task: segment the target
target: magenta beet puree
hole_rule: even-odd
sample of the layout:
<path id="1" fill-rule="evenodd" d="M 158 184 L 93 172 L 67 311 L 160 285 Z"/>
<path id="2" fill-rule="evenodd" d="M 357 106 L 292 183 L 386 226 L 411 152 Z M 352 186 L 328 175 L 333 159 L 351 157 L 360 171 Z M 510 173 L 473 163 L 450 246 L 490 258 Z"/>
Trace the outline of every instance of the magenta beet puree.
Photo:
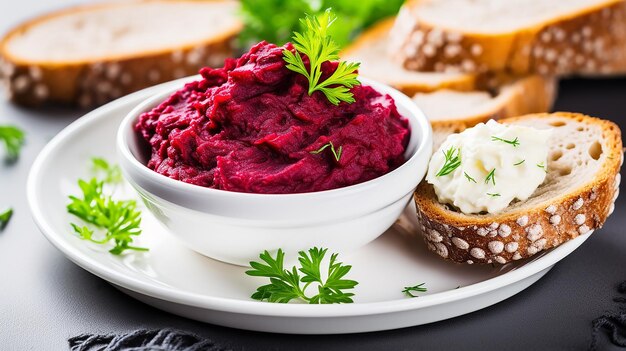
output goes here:
<path id="1" fill-rule="evenodd" d="M 153 170 L 168 177 L 201 186 L 230 191 L 254 193 L 299 193 L 332 189 L 360 183 L 390 172 L 405 161 L 403 154 L 407 145 L 410 133 L 407 122 L 398 112 L 390 96 L 382 95 L 370 87 L 358 86 L 351 89 L 356 102 L 350 104 L 343 102 L 336 106 L 330 103 L 322 92 L 307 93 L 308 82 L 305 76 L 286 69 L 282 51 L 286 48 L 293 51 L 291 43 L 281 47 L 262 42 L 253 47 L 239 59 L 228 59 L 222 69 L 203 68 L 200 72 L 203 79 L 188 84 L 154 109 L 141 115 L 135 127 L 136 132 L 151 145 L 151 156 L 147 166 Z M 331 141 L 337 151 L 341 145 L 342 152 L 338 162 L 329 147 L 317 154 L 312 153 Z M 326 62 L 323 66 L 322 80 L 334 71 L 337 63 Z"/>

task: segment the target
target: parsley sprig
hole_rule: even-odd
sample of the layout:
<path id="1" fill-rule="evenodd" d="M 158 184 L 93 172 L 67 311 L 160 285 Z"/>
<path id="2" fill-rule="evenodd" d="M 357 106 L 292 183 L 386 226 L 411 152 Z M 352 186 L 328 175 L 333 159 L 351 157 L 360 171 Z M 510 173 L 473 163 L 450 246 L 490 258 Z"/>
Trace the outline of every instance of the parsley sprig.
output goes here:
<path id="1" fill-rule="evenodd" d="M 25 139 L 25 135 L 24 131 L 17 127 L 8 125 L 0 126 L 0 140 L 5 146 L 7 154 L 7 160 L 11 162 L 15 161 L 19 156 L 21 149 Z"/>
<path id="2" fill-rule="evenodd" d="M 92 160 L 92 166 L 94 173 L 104 175 L 103 182 L 114 185 L 122 182 L 122 177 L 121 170 L 118 165 L 114 165 L 110 164 L 107 160 L 95 156 Z"/>
<path id="3" fill-rule="evenodd" d="M 10 220 L 13 214 L 13 210 L 14 209 L 10 208 L 0 213 L 0 230 L 3 230 L 6 226 Z"/>
<path id="4" fill-rule="evenodd" d="M 342 146 L 341 146 L 336 150 L 332 141 L 329 141 L 328 143 L 324 145 L 320 148 L 317 150 L 309 152 L 313 154 L 318 154 L 322 152 L 326 149 L 330 147 L 331 152 L 333 155 L 336 161 L 339 162 L 342 152 Z"/>
<path id="5" fill-rule="evenodd" d="M 113 243 L 113 247 L 108 251 L 113 254 L 118 255 L 127 250 L 142 251 L 148 251 L 148 249 L 131 245 L 135 237 L 141 234 L 141 213 L 137 208 L 136 200 L 116 200 L 110 195 L 105 194 L 103 190 L 105 184 L 112 184 L 116 181 L 122 181 L 116 178 L 120 170 L 101 159 L 95 157 L 92 161 L 94 169 L 105 171 L 105 177 L 102 181 L 95 177 L 87 181 L 79 179 L 78 184 L 83 196 L 69 196 L 70 202 L 67 206 L 67 211 L 85 222 L 94 226 L 104 232 L 104 235 L 94 236 L 94 231 L 86 226 L 80 226 L 74 223 L 70 223 L 75 233 L 82 239 L 98 244 L 104 244 Z"/>
<path id="6" fill-rule="evenodd" d="M 352 289 L 359 283 L 353 280 L 344 279 L 352 267 L 337 261 L 337 253 L 331 255 L 326 279 L 323 279 L 321 272 L 321 265 L 328 249 L 315 247 L 308 250 L 308 252 L 300 251 L 298 260 L 301 268 L 294 267 L 290 270 L 284 268 L 284 252 L 279 248 L 274 259 L 267 250 L 260 254 L 260 258 L 263 262 L 250 262 L 251 270 L 245 271 L 248 275 L 253 276 L 266 277 L 270 279 L 270 284 L 260 286 L 251 297 L 256 300 L 262 301 L 266 300 L 270 302 L 285 303 L 295 299 L 299 299 L 308 303 L 314 304 L 352 303 L 354 294 L 343 290 Z M 307 288 L 313 283 L 317 284 L 317 295 L 307 296 Z"/>
<path id="7" fill-rule="evenodd" d="M 423 286 L 427 283 L 422 283 L 414 286 L 406 287 L 402 290 L 403 293 L 410 297 L 415 298 L 413 297 L 418 297 L 418 295 L 413 294 L 419 292 L 426 292 L 427 288 Z"/>
<path id="8" fill-rule="evenodd" d="M 309 82 L 308 94 L 312 95 L 314 91 L 321 91 L 332 104 L 338 105 L 341 101 L 351 103 L 355 101 L 350 89 L 361 83 L 357 80 L 359 63 L 348 63 L 344 61 L 340 61 L 335 71 L 325 81 L 320 81 L 322 74 L 322 66 L 323 62 L 338 60 L 339 47 L 328 33 L 329 28 L 337 18 L 332 13 L 328 8 L 324 13 L 318 16 L 307 16 L 299 21 L 304 29 L 302 33 L 294 32 L 293 37 L 294 46 L 298 52 L 295 53 L 286 49 L 283 53 L 288 69 L 301 74 L 305 76 Z M 302 55 L 306 55 L 309 60 L 309 68 L 305 65 Z"/>
<path id="9" fill-rule="evenodd" d="M 436 175 L 438 177 L 448 175 L 461 165 L 460 148 L 456 148 L 452 145 L 446 152 L 442 151 L 444 155 L 445 160 L 444 164 L 441 169 Z"/>

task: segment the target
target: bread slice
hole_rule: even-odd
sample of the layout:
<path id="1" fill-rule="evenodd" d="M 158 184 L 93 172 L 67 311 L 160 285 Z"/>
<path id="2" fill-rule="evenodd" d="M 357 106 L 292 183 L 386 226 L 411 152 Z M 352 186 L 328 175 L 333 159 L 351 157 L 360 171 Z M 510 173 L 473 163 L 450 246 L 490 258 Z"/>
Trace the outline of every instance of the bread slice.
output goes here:
<path id="1" fill-rule="evenodd" d="M 401 10 L 393 30 L 394 40 L 391 44 L 397 60 L 409 69 L 424 71 L 454 71 L 470 73 L 501 72 L 516 74 L 529 74 L 533 73 L 554 75 L 589 74 L 596 75 L 622 73 L 626 72 L 626 2 L 622 0 L 579 0 L 557 1 L 527 0 L 410 0 Z"/>
<path id="2" fill-rule="evenodd" d="M 418 186 L 414 197 L 417 210 L 418 230 L 422 235 L 430 250 L 449 260 L 472 264 L 497 263 L 502 264 L 532 256 L 543 250 L 550 249 L 578 236 L 601 227 L 614 208 L 614 204 L 619 192 L 620 176 L 619 172 L 623 159 L 621 133 L 617 125 L 609 121 L 573 113 L 558 112 L 551 114 L 535 114 L 501 120 L 500 122 L 553 129 L 548 160 L 548 174 L 545 181 L 528 200 L 511 204 L 506 210 L 497 214 L 466 215 L 438 202 L 432 186 L 424 181 Z"/>
<path id="3" fill-rule="evenodd" d="M 479 123 L 494 119 L 504 118 L 532 113 L 545 112 L 550 110 L 557 95 L 557 84 L 555 79 L 537 75 L 533 75 L 511 81 L 497 88 L 492 92 L 479 90 L 467 92 L 461 92 L 448 89 L 444 89 L 429 93 L 418 93 L 412 98 L 430 120 L 433 128 L 434 149 L 437 149 L 449 134 L 460 132 Z"/>
<path id="4" fill-rule="evenodd" d="M 389 34 L 395 18 L 391 18 L 378 23 L 358 37 L 353 44 L 344 50 L 341 57 L 348 61 L 360 62 L 360 75 L 388 84 L 410 96 L 425 113 L 432 123 L 436 148 L 451 133 L 459 132 L 478 123 L 488 120 L 548 111 L 551 107 L 556 96 L 556 79 L 535 75 L 518 79 L 503 75 L 483 75 L 451 73 L 426 73 L 407 70 L 392 60 L 387 49 L 388 43 L 394 39 Z"/>
<path id="5" fill-rule="evenodd" d="M 104 103 L 112 99 L 154 84 L 197 73 L 200 66 L 221 66 L 225 58 L 232 55 L 232 41 L 242 27 L 237 16 L 238 2 L 229 0 L 195 1 L 150 0 L 146 1 L 116 2 L 77 7 L 42 16 L 22 24 L 12 30 L 0 41 L 1 75 L 14 102 L 29 105 L 51 102 L 87 106 Z"/>
<path id="6" fill-rule="evenodd" d="M 393 61 L 388 53 L 389 32 L 394 22 L 394 18 L 380 21 L 363 33 L 349 46 L 343 50 L 340 55 L 343 60 L 361 63 L 359 71 L 360 75 L 385 83 L 401 91 L 410 96 L 416 93 L 432 92 L 442 89 L 451 89 L 457 91 L 472 91 L 477 89 L 479 83 L 476 75 L 455 73 L 425 73 L 408 70 Z"/>

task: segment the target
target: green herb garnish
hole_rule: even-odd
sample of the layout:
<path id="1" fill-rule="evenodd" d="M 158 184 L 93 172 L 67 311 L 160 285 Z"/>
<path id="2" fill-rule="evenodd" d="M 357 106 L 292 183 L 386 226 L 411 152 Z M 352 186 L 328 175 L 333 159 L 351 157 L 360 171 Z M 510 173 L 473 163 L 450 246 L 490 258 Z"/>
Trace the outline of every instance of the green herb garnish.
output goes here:
<path id="1" fill-rule="evenodd" d="M 308 94 L 312 95 L 314 91 L 321 91 L 332 104 L 338 105 L 340 101 L 351 103 L 355 101 L 350 89 L 361 83 L 357 80 L 359 63 L 348 63 L 341 60 L 331 76 L 320 82 L 322 72 L 321 67 L 324 62 L 338 60 L 339 47 L 328 33 L 328 28 L 332 25 L 336 18 L 328 8 L 324 13 L 318 16 L 308 16 L 300 21 L 304 29 L 302 33 L 294 32 L 293 40 L 297 53 L 287 50 L 283 51 L 284 59 L 287 63 L 287 68 L 305 76 L 309 82 Z M 304 63 L 302 55 L 306 55 L 309 60 L 309 69 Z"/>
<path id="2" fill-rule="evenodd" d="M 547 172 L 548 174 L 548 172 L 547 168 L 543 162 L 536 165 L 536 166 L 544 170 L 546 174 Z"/>
<path id="3" fill-rule="evenodd" d="M 7 160 L 11 162 L 15 161 L 19 156 L 21 148 L 24 143 L 25 137 L 25 133 L 20 129 L 14 126 L 5 125 L 0 127 L 0 140 L 5 146 L 7 154 Z"/>
<path id="4" fill-rule="evenodd" d="M 405 294 L 410 297 L 415 298 L 413 297 L 418 297 L 418 295 L 414 295 L 414 292 L 426 292 L 428 288 L 424 287 L 425 283 L 422 283 L 417 285 L 408 287 L 403 287 L 405 288 L 401 291 Z"/>
<path id="5" fill-rule="evenodd" d="M 485 184 L 487 184 L 491 181 L 493 184 L 493 185 L 497 184 L 495 182 L 495 168 L 490 171 L 485 179 Z"/>
<path id="6" fill-rule="evenodd" d="M 486 194 L 492 197 L 498 197 L 502 196 L 498 193 L 488 193 Z"/>
<path id="7" fill-rule="evenodd" d="M 122 182 L 122 176 L 121 171 L 118 165 L 113 165 L 109 164 L 109 162 L 102 158 L 94 157 L 92 159 L 92 163 L 93 169 L 96 174 L 100 173 L 104 175 L 103 179 L 104 183 L 113 184 L 118 184 Z"/>
<path id="8" fill-rule="evenodd" d="M 464 172 L 464 175 L 468 181 L 472 182 L 477 183 L 475 179 L 467 174 L 468 173 Z"/>
<path id="9" fill-rule="evenodd" d="M 7 225 L 11 218 L 13 214 L 13 210 L 14 209 L 10 208 L 4 211 L 5 212 L 0 213 L 0 230 L 3 230 Z"/>
<path id="10" fill-rule="evenodd" d="M 500 141 L 511 145 L 514 147 L 516 147 L 520 145 L 518 138 L 517 136 L 514 140 L 509 140 L 501 138 L 494 136 L 492 136 L 492 141 Z"/>
<path id="11" fill-rule="evenodd" d="M 281 45 L 288 41 L 291 33 L 300 29 L 299 16 L 304 13 L 319 15 L 327 8 L 331 7 L 340 19 L 332 28 L 331 33 L 339 45 L 343 47 L 351 42 L 359 32 L 382 19 L 390 17 L 397 13 L 404 0 L 321 0 L 317 1 L 305 0 L 241 0 L 241 15 L 244 26 L 243 30 L 239 36 L 240 44 L 245 48 L 251 44 L 264 40 Z"/>
<path id="12" fill-rule="evenodd" d="M 525 158 L 524 160 L 518 162 L 513 165 L 516 166 L 523 164 L 525 162 Z"/>
<path id="13" fill-rule="evenodd" d="M 320 267 L 328 249 L 314 247 L 308 250 L 308 253 L 300 250 L 299 255 L 300 268 L 293 267 L 289 270 L 284 268 L 284 252 L 279 248 L 275 258 L 272 257 L 268 251 L 261 252 L 260 257 L 263 262 L 250 261 L 251 270 L 245 271 L 248 275 L 253 276 L 266 277 L 270 279 L 270 284 L 260 286 L 251 298 L 255 300 L 282 303 L 286 303 L 294 299 L 299 299 L 305 302 L 312 304 L 352 303 L 354 294 L 343 290 L 352 289 L 359 283 L 355 281 L 343 279 L 352 267 L 338 262 L 336 253 L 331 255 L 326 280 L 322 278 Z M 307 296 L 307 288 L 313 283 L 317 284 L 317 295 Z"/>
<path id="14" fill-rule="evenodd" d="M 104 184 L 112 180 L 99 180 L 93 177 L 89 182 L 79 178 L 78 184 L 82 192 L 82 197 L 68 196 L 71 201 L 67 206 L 67 211 L 85 222 L 93 225 L 104 232 L 100 239 L 94 238 L 94 231 L 86 226 L 80 226 L 74 223 L 70 223 L 75 233 L 82 239 L 98 244 L 114 243 L 114 247 L 108 251 L 116 255 L 122 254 L 125 250 L 148 251 L 147 248 L 132 246 L 133 238 L 141 234 L 141 212 L 137 209 L 135 200 L 114 200 L 111 196 L 104 193 L 103 188 Z M 111 177 L 109 173 L 107 177 L 115 180 L 116 176 Z M 108 170 L 117 166 L 108 166 Z"/>
<path id="15" fill-rule="evenodd" d="M 460 152 L 460 148 L 456 148 L 452 145 L 447 151 L 443 152 L 445 160 L 444 164 L 442 168 L 436 175 L 437 177 L 442 176 L 448 175 L 461 165 Z"/>
<path id="16" fill-rule="evenodd" d="M 340 146 L 336 151 L 332 142 L 328 142 L 328 143 L 324 145 L 320 148 L 317 150 L 309 152 L 313 154 L 318 154 L 322 152 L 327 148 L 330 147 L 330 149 L 336 161 L 339 162 L 342 152 L 342 146 Z"/>

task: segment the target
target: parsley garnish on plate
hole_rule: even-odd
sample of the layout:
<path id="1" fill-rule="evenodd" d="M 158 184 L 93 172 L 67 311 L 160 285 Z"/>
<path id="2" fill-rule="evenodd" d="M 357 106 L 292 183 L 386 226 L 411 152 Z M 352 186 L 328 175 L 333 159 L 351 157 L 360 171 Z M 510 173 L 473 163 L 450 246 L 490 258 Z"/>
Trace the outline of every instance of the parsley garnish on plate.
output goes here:
<path id="1" fill-rule="evenodd" d="M 424 283 L 423 283 L 412 286 L 406 287 L 401 291 L 409 297 L 414 298 L 419 296 L 414 294 L 415 293 L 421 292 L 425 292 L 428 290 L 427 289 L 424 285 L 426 284 Z"/>
<path id="2" fill-rule="evenodd" d="M 100 173 L 104 175 L 103 183 L 113 184 L 111 185 L 122 183 L 122 176 L 120 168 L 116 165 L 112 165 L 106 160 L 102 158 L 98 157 L 94 157 L 92 160 L 93 171 L 97 174 Z"/>
<path id="3" fill-rule="evenodd" d="M 333 154 L 334 158 L 338 163 L 340 159 L 342 152 L 342 146 L 341 146 L 336 150 L 332 142 L 330 140 L 328 143 L 324 145 L 320 148 L 317 150 L 309 152 L 313 154 L 318 154 L 322 152 L 327 148 L 330 147 L 331 153 Z"/>
<path id="4" fill-rule="evenodd" d="M 337 19 L 328 8 L 324 13 L 318 16 L 306 16 L 301 22 L 304 29 L 302 33 L 294 31 L 293 44 L 297 51 L 284 50 L 283 55 L 288 69 L 306 76 L 309 83 L 308 95 L 312 95 L 316 91 L 321 91 L 332 104 L 337 105 L 341 102 L 353 103 L 355 99 L 349 89 L 361 83 L 357 80 L 359 63 L 348 63 L 341 60 L 331 76 L 321 81 L 323 62 L 338 60 L 339 47 L 328 33 L 328 29 Z M 308 66 L 304 63 L 303 54 L 308 58 L 309 62 Z"/>
<path id="5" fill-rule="evenodd" d="M 312 304 L 352 303 L 354 294 L 345 290 L 352 289 L 359 283 L 353 280 L 344 279 L 351 269 L 351 265 L 345 265 L 337 260 L 338 253 L 331 254 L 325 280 L 321 272 L 321 265 L 328 249 L 315 247 L 308 250 L 308 252 L 300 251 L 298 260 L 300 264 L 300 268 L 293 267 L 289 270 L 284 268 L 284 252 L 278 248 L 275 259 L 267 250 L 260 254 L 261 262 L 250 261 L 251 270 L 246 271 L 246 274 L 251 276 L 266 277 L 270 279 L 270 284 L 259 286 L 251 298 L 256 300 L 280 303 L 286 303 L 292 300 L 297 299 Z M 310 296 L 307 291 L 311 284 L 317 284 L 316 294 Z"/>
<path id="6" fill-rule="evenodd" d="M 113 166 L 103 159 L 93 158 L 94 170 L 105 171 L 105 177 L 102 181 L 95 177 L 87 181 L 79 179 L 78 184 L 83 196 L 69 196 L 70 202 L 67 206 L 67 211 L 85 222 L 94 226 L 100 233 L 96 234 L 87 226 L 81 226 L 74 223 L 70 223 L 75 233 L 82 239 L 98 244 L 107 244 L 111 243 L 115 246 L 108 251 L 113 254 L 118 255 L 127 250 L 142 251 L 148 251 L 148 249 L 131 245 L 135 237 L 141 234 L 141 212 L 137 210 L 136 200 L 115 200 L 111 195 L 105 194 L 103 190 L 104 184 L 113 184 L 122 180 L 117 178 L 119 171 L 115 171 L 117 166 Z"/>
<path id="7" fill-rule="evenodd" d="M 10 220 L 13 214 L 13 210 L 14 209 L 10 208 L 0 213 L 0 230 L 3 230 L 6 226 Z"/>
<path id="8" fill-rule="evenodd" d="M 0 140 L 4 145 L 6 150 L 7 156 L 7 160 L 11 162 L 15 161 L 19 156 L 21 148 L 24 143 L 25 137 L 24 131 L 17 127 L 8 125 L 2 125 L 0 128 Z"/>

